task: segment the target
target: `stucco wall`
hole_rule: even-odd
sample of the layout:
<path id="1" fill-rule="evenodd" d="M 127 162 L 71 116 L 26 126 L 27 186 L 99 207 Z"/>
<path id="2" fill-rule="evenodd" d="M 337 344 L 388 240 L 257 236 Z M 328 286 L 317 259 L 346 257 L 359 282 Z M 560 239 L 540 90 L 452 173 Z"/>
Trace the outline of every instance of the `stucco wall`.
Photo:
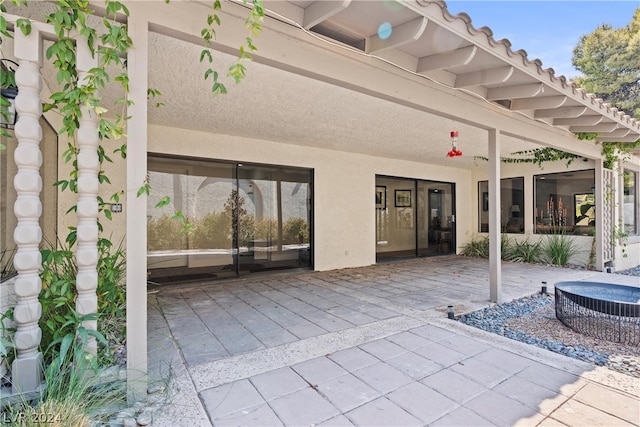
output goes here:
<path id="1" fill-rule="evenodd" d="M 149 126 L 149 152 L 162 153 L 225 160 L 262 163 L 310 168 L 314 170 L 314 245 L 315 251 L 314 268 L 320 270 L 368 265 L 375 263 L 375 218 L 374 191 L 376 174 L 456 183 L 458 247 L 466 243 L 471 235 L 471 226 L 474 211 L 466 208 L 470 197 L 471 171 L 462 169 L 436 166 L 351 153 L 266 141 L 168 128 L 160 126 Z"/>

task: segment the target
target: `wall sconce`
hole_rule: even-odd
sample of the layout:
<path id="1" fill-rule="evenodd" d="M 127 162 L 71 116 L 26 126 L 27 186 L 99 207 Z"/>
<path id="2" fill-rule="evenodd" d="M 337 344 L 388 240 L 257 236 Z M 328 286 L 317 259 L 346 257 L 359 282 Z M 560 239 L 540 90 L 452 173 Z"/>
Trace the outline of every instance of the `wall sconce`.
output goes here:
<path id="1" fill-rule="evenodd" d="M 18 95 L 18 91 L 17 87 L 12 85 L 0 88 L 0 95 L 4 98 L 2 101 L 0 119 L 0 127 L 7 129 L 14 129 L 17 119 L 17 114 L 15 108 L 15 99 Z M 9 59 L 3 58 L 0 61 L 0 68 L 3 75 L 7 76 L 11 73 L 15 73 L 15 69 L 10 66 L 8 67 L 3 63 L 8 62 L 18 67 L 19 64 Z M 11 84 L 10 80 L 8 84 Z"/>
<path id="2" fill-rule="evenodd" d="M 512 205 L 510 210 L 511 210 L 512 217 L 519 217 L 521 210 L 520 211 L 520 207 L 521 206 L 513 204 L 515 205 Z"/>

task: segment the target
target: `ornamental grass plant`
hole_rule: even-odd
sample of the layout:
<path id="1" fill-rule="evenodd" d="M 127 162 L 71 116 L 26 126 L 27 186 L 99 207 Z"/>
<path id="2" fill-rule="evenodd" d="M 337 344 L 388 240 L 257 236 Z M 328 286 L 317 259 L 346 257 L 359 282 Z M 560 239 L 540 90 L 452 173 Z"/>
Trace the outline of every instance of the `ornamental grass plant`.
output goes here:
<path id="1" fill-rule="evenodd" d="M 46 367 L 44 372 L 45 382 L 39 397 L 31 400 L 25 395 L 22 402 L 6 407 L 1 415 L 10 425 L 18 427 L 46 426 L 63 427 L 88 427 L 94 425 L 105 425 L 111 417 L 126 405 L 126 382 L 122 380 L 103 381 L 96 356 L 84 350 L 90 336 L 102 342 L 104 338 L 97 332 L 88 330 L 77 323 L 76 332 L 67 334 L 60 340 L 57 354 Z"/>
<path id="2" fill-rule="evenodd" d="M 542 260 L 550 264 L 562 266 L 566 266 L 573 257 L 579 254 L 580 250 L 578 246 L 572 238 L 564 234 L 550 234 L 552 235 L 547 235 L 542 243 Z"/>
<path id="3" fill-rule="evenodd" d="M 531 242 L 527 239 L 523 241 L 514 241 L 512 245 L 508 248 L 507 252 L 503 258 L 508 261 L 515 262 L 537 263 L 541 262 L 542 256 L 542 244 L 540 241 L 536 242 Z"/>
<path id="4" fill-rule="evenodd" d="M 478 238 L 474 238 L 467 244 L 462 247 L 461 254 L 465 256 L 474 257 L 489 258 L 489 236 L 482 236 Z M 501 234 L 501 247 L 502 259 L 507 260 L 506 256 L 509 254 L 513 245 L 512 239 L 505 234 Z"/>

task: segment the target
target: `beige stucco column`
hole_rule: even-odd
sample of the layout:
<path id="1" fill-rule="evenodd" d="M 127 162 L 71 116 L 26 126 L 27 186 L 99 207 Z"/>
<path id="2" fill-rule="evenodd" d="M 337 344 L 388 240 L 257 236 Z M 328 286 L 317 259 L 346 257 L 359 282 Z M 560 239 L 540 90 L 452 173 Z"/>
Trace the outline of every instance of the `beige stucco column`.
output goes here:
<path id="1" fill-rule="evenodd" d="M 19 93 L 15 101 L 18 118 L 15 128 L 17 147 L 14 154 L 17 172 L 14 178 L 14 185 L 17 195 L 13 209 L 18 222 L 13 234 L 17 249 L 13 264 L 18 274 L 14 284 L 16 299 L 14 318 L 17 329 L 14 336 L 14 342 L 17 349 L 17 357 L 12 366 L 13 392 L 25 392 L 37 389 L 43 379 L 42 356 L 38 349 L 42 334 L 38 324 L 41 314 L 41 307 L 38 297 L 41 287 L 39 272 L 41 264 L 41 256 L 39 246 L 42 239 L 42 232 L 39 222 L 42 211 L 40 196 L 43 184 L 39 171 L 42 161 L 40 146 L 42 138 L 42 129 L 39 123 L 42 112 L 40 97 L 42 82 L 40 71 L 42 64 L 42 45 L 39 31 L 34 29 L 27 37 L 20 31 L 15 31 L 15 55 L 20 65 L 16 72 L 16 81 Z"/>
<path id="2" fill-rule="evenodd" d="M 127 293 L 126 312 L 127 342 L 127 373 L 129 396 L 131 400 L 137 400 L 146 396 L 147 386 L 147 277 L 146 273 L 147 231 L 147 195 L 137 196 L 138 190 L 146 180 L 147 172 L 147 99 L 148 77 L 148 22 L 145 17 L 145 8 L 149 8 L 148 4 L 139 5 L 130 4 L 129 34 L 133 41 L 134 47 L 128 53 L 128 72 L 130 83 L 129 99 L 134 102 L 128 109 L 128 113 L 131 117 L 128 122 L 127 159 L 126 231 L 127 263 L 126 285 Z"/>
<path id="3" fill-rule="evenodd" d="M 500 208 L 501 204 L 500 189 L 500 133 L 498 129 L 490 129 L 488 133 L 489 157 L 489 178 L 488 182 L 489 200 L 489 251 L 490 273 L 490 302 L 502 303 L 501 262 L 501 217 Z"/>

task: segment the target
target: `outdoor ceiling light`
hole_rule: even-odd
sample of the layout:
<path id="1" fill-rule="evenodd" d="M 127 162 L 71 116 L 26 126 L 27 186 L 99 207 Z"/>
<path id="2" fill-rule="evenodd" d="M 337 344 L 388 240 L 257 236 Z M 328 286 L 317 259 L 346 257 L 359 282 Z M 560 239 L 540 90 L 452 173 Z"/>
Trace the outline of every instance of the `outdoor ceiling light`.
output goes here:
<path id="1" fill-rule="evenodd" d="M 2 110 L 0 116 L 0 127 L 7 129 L 14 129 L 17 119 L 17 114 L 15 108 L 15 99 L 18 94 L 18 89 L 14 86 L 0 88 L 0 94 L 7 102 L 2 101 Z M 10 72 L 15 72 L 14 68 L 8 67 L 3 63 L 8 62 L 18 67 L 19 64 L 9 59 L 1 58 L 0 61 L 0 66 L 3 74 Z"/>

